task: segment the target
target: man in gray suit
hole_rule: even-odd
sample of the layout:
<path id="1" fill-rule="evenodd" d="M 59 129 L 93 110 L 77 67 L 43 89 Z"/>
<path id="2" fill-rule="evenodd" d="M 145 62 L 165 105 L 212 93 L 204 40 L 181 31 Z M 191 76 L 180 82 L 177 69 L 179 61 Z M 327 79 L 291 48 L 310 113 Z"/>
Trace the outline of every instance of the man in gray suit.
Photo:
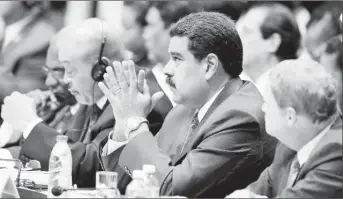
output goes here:
<path id="1" fill-rule="evenodd" d="M 274 162 L 261 175 L 258 180 L 250 185 L 245 189 L 236 191 L 228 197 L 235 198 L 247 198 L 264 196 L 272 198 L 342 198 L 342 179 L 343 175 L 342 164 L 342 119 L 339 117 L 337 88 L 333 77 L 328 74 L 323 66 L 311 60 L 292 60 L 282 62 L 272 70 L 268 78 L 268 86 L 265 92 L 263 110 L 265 114 L 266 129 L 268 133 L 277 138 L 280 142 L 276 150 Z"/>
<path id="2" fill-rule="evenodd" d="M 171 39 L 169 47 L 170 60 L 163 70 L 167 77 L 167 83 L 171 87 L 173 100 L 178 104 L 167 116 L 158 134 L 154 138 L 150 132 L 145 119 L 150 110 L 161 95 L 157 93 L 150 97 L 149 90 L 144 82 L 144 71 L 140 72 L 137 78 L 134 69 L 134 65 L 132 61 L 120 63 L 113 62 L 116 78 L 111 67 L 107 67 L 107 72 L 104 76 L 107 86 L 101 83 L 99 86 L 107 96 L 112 106 L 115 117 L 119 118 L 112 132 L 108 141 L 104 142 L 101 151 L 103 164 L 106 169 L 120 172 L 118 165 L 131 176 L 133 170 L 142 169 L 143 164 L 152 164 L 156 166 L 156 174 L 161 186 L 160 195 L 178 195 L 190 197 L 223 197 L 227 194 L 256 180 L 262 170 L 271 163 L 274 153 L 274 140 L 267 136 L 264 129 L 263 114 L 261 110 L 262 102 L 262 97 L 257 89 L 252 83 L 240 80 L 239 75 L 242 70 L 242 44 L 233 21 L 223 14 L 208 12 L 202 12 L 188 15 L 176 23 L 170 30 Z"/>

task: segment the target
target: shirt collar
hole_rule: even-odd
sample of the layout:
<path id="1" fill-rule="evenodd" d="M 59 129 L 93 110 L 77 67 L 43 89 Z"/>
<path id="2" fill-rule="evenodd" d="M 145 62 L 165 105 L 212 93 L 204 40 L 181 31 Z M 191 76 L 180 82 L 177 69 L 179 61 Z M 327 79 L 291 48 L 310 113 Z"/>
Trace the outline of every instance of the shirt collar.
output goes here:
<path id="1" fill-rule="evenodd" d="M 78 104 L 77 102 L 76 104 L 70 107 L 70 111 L 71 115 L 75 115 L 78 110 L 80 106 L 79 102 Z"/>
<path id="2" fill-rule="evenodd" d="M 96 104 L 98 107 L 98 108 L 102 110 L 104 106 L 106 103 L 107 99 L 105 95 L 97 101 Z"/>
<path id="3" fill-rule="evenodd" d="M 308 159 L 311 154 L 311 153 L 316 146 L 319 142 L 321 139 L 326 133 L 330 129 L 331 125 L 329 125 L 320 133 L 310 141 L 306 144 L 297 152 L 297 158 L 301 168 L 303 165 Z"/>
<path id="4" fill-rule="evenodd" d="M 222 88 L 208 101 L 199 109 L 198 114 L 198 118 L 199 122 L 201 121 L 208 110 L 213 103 L 214 101 L 222 90 L 223 90 L 224 87 Z"/>

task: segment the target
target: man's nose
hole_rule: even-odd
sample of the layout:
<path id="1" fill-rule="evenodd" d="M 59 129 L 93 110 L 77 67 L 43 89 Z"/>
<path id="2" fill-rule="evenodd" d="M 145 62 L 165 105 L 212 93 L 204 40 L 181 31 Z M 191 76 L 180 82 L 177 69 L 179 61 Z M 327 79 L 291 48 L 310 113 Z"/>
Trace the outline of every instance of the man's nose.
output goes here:
<path id="1" fill-rule="evenodd" d="M 169 62 L 164 66 L 163 73 L 168 76 L 172 76 L 172 71 L 173 63 L 171 61 L 167 61 Z"/>
<path id="2" fill-rule="evenodd" d="M 48 74 L 45 82 L 46 86 L 51 87 L 56 86 L 58 83 L 59 82 L 55 79 L 57 78 L 55 78 L 50 74 Z"/>

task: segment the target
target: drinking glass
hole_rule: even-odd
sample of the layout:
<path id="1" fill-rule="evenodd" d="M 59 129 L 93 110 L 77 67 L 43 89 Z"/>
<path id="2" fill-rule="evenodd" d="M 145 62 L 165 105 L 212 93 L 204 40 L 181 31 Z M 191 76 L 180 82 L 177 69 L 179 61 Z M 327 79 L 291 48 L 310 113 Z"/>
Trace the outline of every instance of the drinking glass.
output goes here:
<path id="1" fill-rule="evenodd" d="M 96 185 L 97 197 L 100 198 L 118 198 L 120 197 L 120 193 L 117 187 L 118 178 L 118 174 L 116 172 L 104 171 L 99 171 L 97 172 L 96 173 Z"/>

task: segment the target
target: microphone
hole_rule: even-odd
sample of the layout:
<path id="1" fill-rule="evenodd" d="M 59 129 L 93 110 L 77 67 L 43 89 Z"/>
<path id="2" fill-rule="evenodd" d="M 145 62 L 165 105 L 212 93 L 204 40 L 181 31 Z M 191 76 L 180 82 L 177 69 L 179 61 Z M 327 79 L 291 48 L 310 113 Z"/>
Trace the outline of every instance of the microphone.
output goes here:
<path id="1" fill-rule="evenodd" d="M 20 176 L 23 165 L 21 161 L 18 159 L 4 159 L 0 158 L 0 161 L 10 162 L 14 162 L 16 163 L 16 167 L 14 168 L 18 167 L 18 172 L 15 182 L 16 180 L 16 186 L 19 187 L 20 185 Z"/>
<path id="2" fill-rule="evenodd" d="M 69 191 L 84 190 L 91 190 L 88 188 L 64 188 L 60 186 L 55 186 L 51 189 L 51 193 L 55 196 L 59 196 L 64 192 Z M 112 190 L 115 188 L 96 188 L 96 190 L 100 190 L 98 189 L 105 190 Z"/>
<path id="3" fill-rule="evenodd" d="M 66 189 L 61 187 L 62 186 L 55 186 L 51 189 L 51 193 L 55 196 L 59 196 L 64 192 L 70 190 L 74 190 L 74 188 L 70 189 Z"/>

